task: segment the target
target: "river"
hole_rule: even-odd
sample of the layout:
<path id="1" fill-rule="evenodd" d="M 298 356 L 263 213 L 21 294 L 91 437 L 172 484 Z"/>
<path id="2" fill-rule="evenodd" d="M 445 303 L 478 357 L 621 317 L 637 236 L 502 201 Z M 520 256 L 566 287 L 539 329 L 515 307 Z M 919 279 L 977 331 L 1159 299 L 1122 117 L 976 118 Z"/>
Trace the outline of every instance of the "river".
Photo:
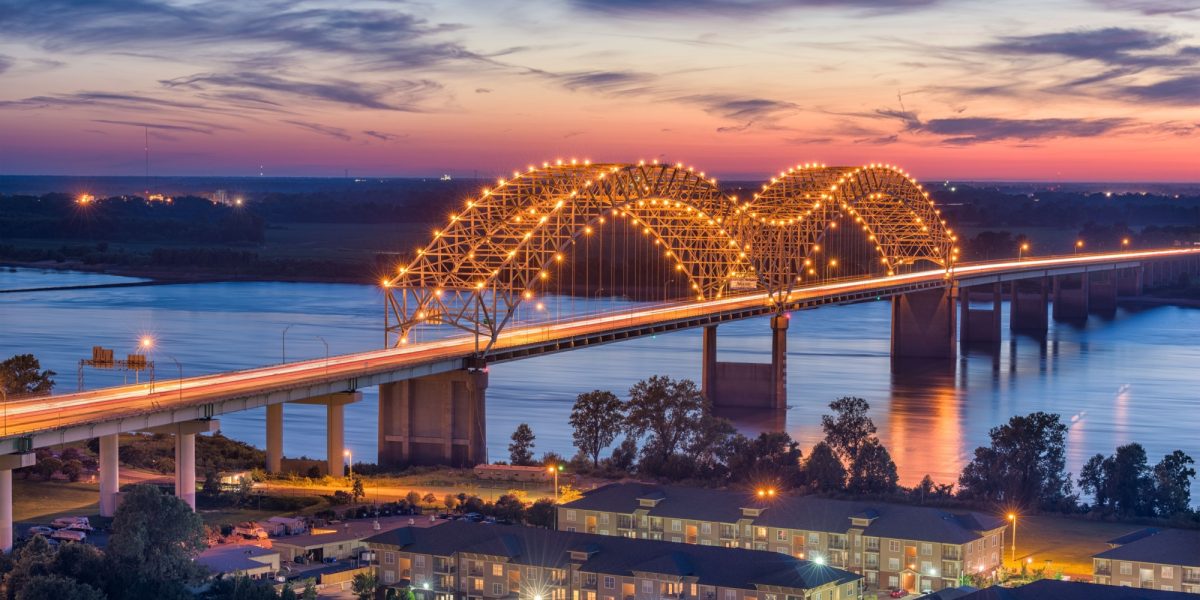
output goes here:
<path id="1" fill-rule="evenodd" d="M 1076 474 L 1088 457 L 1136 440 L 1146 446 L 1152 464 L 1176 448 L 1200 458 L 1199 344 L 1200 310 L 1180 307 L 1120 308 L 1113 318 L 1091 317 L 1083 327 L 1052 322 L 1045 341 L 1011 335 L 1004 320 L 1004 340 L 997 351 L 969 349 L 955 364 L 892 373 L 889 356 L 889 303 L 873 302 L 794 313 L 789 333 L 787 431 L 807 449 L 821 437 L 820 418 L 830 401 L 845 394 L 867 398 L 879 435 L 899 466 L 902 482 L 911 486 L 927 473 L 939 482 L 953 482 L 975 447 L 986 443 L 988 430 L 1015 415 L 1039 410 L 1059 413 L 1070 426 L 1067 467 Z M 350 352 L 381 347 L 382 301 L 379 290 L 370 286 L 311 283 L 233 282 L 0 294 L 0 357 L 31 352 L 56 373 L 59 393 L 76 390 L 78 364 L 94 344 L 114 348 L 119 356 L 134 350 L 141 335 L 153 335 L 158 379 L 178 377 L 177 361 L 187 376 L 275 363 L 324 356 Z M 508 438 L 519 422 L 528 422 L 536 435 L 535 451 L 573 455 L 567 418 L 576 393 L 604 388 L 624 396 L 632 383 L 656 373 L 696 380 L 700 374 L 700 332 L 696 329 L 491 366 L 487 403 L 489 457 L 506 459 Z M 317 458 L 324 456 L 324 407 L 288 404 L 285 409 L 284 454 Z M 769 361 L 769 326 L 764 319 L 720 325 L 718 346 L 721 360 Z M 373 462 L 376 450 L 377 389 L 363 389 L 364 401 L 346 408 L 346 440 L 356 459 Z M 136 281 L 116 276 L 24 269 L 0 269 L 0 289 Z M 263 410 L 221 416 L 221 430 L 228 435 L 261 447 L 266 436 Z M 89 389 L 122 382 L 120 373 L 87 371 L 84 382 Z M 771 425 L 739 419 L 738 425 L 748 433 Z"/>

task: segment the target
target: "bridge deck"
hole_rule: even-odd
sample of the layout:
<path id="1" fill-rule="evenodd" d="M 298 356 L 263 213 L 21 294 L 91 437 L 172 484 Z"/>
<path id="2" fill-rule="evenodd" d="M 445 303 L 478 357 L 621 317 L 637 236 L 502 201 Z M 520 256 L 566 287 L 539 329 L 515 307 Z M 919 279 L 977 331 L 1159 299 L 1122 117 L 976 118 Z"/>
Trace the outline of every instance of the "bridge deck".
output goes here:
<path id="1" fill-rule="evenodd" d="M 172 380 L 123 386 L 45 397 L 14 400 L 6 404 L 0 431 L 0 454 L 196 419 L 460 369 L 476 349 L 474 337 L 462 336 L 448 339 L 306 361 Z M 543 325 L 516 327 L 503 331 L 487 361 L 500 362 L 636 337 L 767 315 L 774 311 L 763 293 L 715 300 L 653 306 L 636 312 L 585 317 L 575 321 Z M 789 310 L 866 301 L 952 284 L 962 286 L 1139 266 L 1143 262 L 1200 255 L 1200 249 L 1182 249 L 1044 258 L 963 265 L 950 272 L 935 270 L 874 279 L 846 281 L 805 288 L 792 292 L 787 303 Z"/>

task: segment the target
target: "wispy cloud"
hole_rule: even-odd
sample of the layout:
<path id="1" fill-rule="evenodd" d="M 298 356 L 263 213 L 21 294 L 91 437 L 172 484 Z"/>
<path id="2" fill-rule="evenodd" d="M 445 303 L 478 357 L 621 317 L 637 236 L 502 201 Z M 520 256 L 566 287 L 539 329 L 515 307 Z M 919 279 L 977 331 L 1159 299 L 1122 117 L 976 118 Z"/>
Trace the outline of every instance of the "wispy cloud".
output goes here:
<path id="1" fill-rule="evenodd" d="M 202 90 L 214 87 L 236 90 L 249 88 L 271 92 L 275 92 L 364 108 L 417 112 L 421 101 L 440 90 L 441 86 L 431 80 L 404 81 L 393 84 L 362 84 L 344 80 L 332 80 L 321 82 L 307 81 L 249 72 L 234 73 L 203 73 L 159 82 L 167 88 L 186 88 Z"/>
<path id="2" fill-rule="evenodd" d="M 1127 10 L 1139 12 L 1148 15 L 1195 15 L 1200 14 L 1200 6 L 1193 0 L 1091 0 L 1094 4 L 1110 9 Z"/>
<path id="3" fill-rule="evenodd" d="M 984 47 L 989 51 L 1013 55 L 1055 55 L 1075 59 L 1096 61 L 1113 66 L 1143 68 L 1165 66 L 1176 66 L 1192 64 L 1196 60 L 1171 48 L 1178 39 L 1173 36 L 1140 29 L 1111 27 L 1102 29 L 1068 31 L 1025 36 L 1008 36 Z"/>
<path id="4" fill-rule="evenodd" d="M 965 117 L 922 120 L 912 111 L 880 110 L 877 115 L 902 121 L 906 132 L 931 134 L 940 137 L 943 144 L 961 146 L 1000 141 L 1015 140 L 1023 142 L 1059 138 L 1086 138 L 1107 135 L 1134 123 L 1130 118 L 1100 118 L 1096 119 L 1078 118 L 1013 119 L 989 117 Z"/>
<path id="5" fill-rule="evenodd" d="M 229 130 L 234 128 L 219 126 L 195 124 L 183 124 L 163 123 L 140 121 L 132 121 L 108 119 L 93 119 L 93 122 L 105 124 L 126 126 L 166 131 L 198 133 L 207 135 L 211 135 L 218 130 Z"/>
<path id="6" fill-rule="evenodd" d="M 389 142 L 400 139 L 407 136 L 372 130 L 365 130 L 361 133 L 368 136 L 382 141 Z"/>
<path id="7" fill-rule="evenodd" d="M 345 141 L 350 141 L 352 138 L 343 128 L 328 126 L 317 123 L 294 120 L 283 120 L 282 122 L 296 126 L 314 133 L 331 137 Z"/>
<path id="8" fill-rule="evenodd" d="M 651 2 L 640 0 L 574 0 L 573 4 L 588 11 L 617 15 L 626 14 L 667 13 L 677 16 L 711 16 L 715 14 L 742 18 L 770 14 L 788 9 L 805 8 L 846 8 L 863 9 L 873 12 L 889 12 L 924 8 L 938 4 L 942 0 L 658 0 Z"/>
<path id="9" fill-rule="evenodd" d="M 0 55 L 0 74 L 1 74 L 8 70 L 15 63 L 11 57 L 4 55 Z"/>

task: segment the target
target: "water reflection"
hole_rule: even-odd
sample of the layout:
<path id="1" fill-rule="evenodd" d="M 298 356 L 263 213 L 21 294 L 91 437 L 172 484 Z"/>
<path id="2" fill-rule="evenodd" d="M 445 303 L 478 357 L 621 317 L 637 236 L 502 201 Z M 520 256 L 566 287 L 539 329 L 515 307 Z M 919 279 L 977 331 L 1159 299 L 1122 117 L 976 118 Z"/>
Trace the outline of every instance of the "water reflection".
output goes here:
<path id="1" fill-rule="evenodd" d="M 1111 318 L 1070 324 L 1052 321 L 1044 338 L 1011 334 L 1005 320 L 1000 345 L 968 348 L 959 360 L 893 367 L 889 353 L 890 309 L 886 301 L 794 313 L 789 335 L 788 411 L 733 417 L 746 434 L 783 427 L 807 450 L 822 437 L 820 418 L 830 401 L 850 394 L 868 399 L 882 439 L 897 462 L 903 483 L 913 484 L 928 472 L 938 482 L 951 483 L 976 446 L 987 443 L 988 430 L 1015 415 L 1040 410 L 1061 414 L 1068 425 L 1068 468 L 1076 474 L 1088 456 L 1135 440 L 1145 445 L 1152 463 L 1176 448 L 1200 458 L 1195 415 L 1199 414 L 1200 348 L 1193 340 L 1200 327 L 1200 310 L 1173 307 L 1119 308 Z M 286 326 L 288 359 L 324 357 L 323 336 L 334 354 L 380 347 L 382 298 L 373 286 L 241 282 L 0 295 L 0 357 L 31 351 L 58 374 L 60 391 L 74 389 L 76 362 L 98 343 L 123 353 L 134 348 L 140 332 L 153 332 L 162 351 L 179 359 L 187 376 L 279 362 L 281 333 Z M 624 397 L 632 383 L 656 373 L 700 380 L 701 334 L 695 329 L 491 366 L 487 424 L 491 459 L 506 458 L 508 438 L 519 422 L 529 422 L 537 437 L 534 451 L 573 454 L 567 417 L 578 392 L 609 389 Z M 719 360 L 768 362 L 769 326 L 764 318 L 720 325 Z M 321 407 L 290 404 L 286 409 L 284 451 L 289 455 L 323 455 L 324 417 Z M 346 408 L 346 441 L 357 458 L 375 456 L 377 410 L 376 389 L 367 388 L 362 402 Z M 15 274 L 0 271 L 0 287 L 103 282 L 105 276 L 21 271 Z M 262 410 L 222 416 L 225 433 L 261 446 L 265 439 Z M 88 386 L 119 384 L 116 373 L 88 373 Z M 586 299 L 577 301 L 582 310 L 592 307 Z"/>

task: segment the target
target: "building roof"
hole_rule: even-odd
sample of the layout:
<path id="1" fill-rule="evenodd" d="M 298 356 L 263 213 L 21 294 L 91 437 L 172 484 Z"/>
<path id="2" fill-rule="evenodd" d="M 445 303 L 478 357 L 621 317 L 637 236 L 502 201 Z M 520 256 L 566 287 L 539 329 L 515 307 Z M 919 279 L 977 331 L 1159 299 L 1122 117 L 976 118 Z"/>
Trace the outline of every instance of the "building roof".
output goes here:
<path id="1" fill-rule="evenodd" d="M 272 566 L 271 561 L 272 555 L 277 558 L 280 552 L 252 545 L 227 545 L 210 547 L 202 552 L 195 558 L 195 562 L 209 568 L 212 572 L 217 574 L 249 571 Z"/>
<path id="2" fill-rule="evenodd" d="M 308 534 L 290 536 L 273 539 L 273 544 L 277 546 L 284 545 L 305 548 L 309 548 L 327 545 L 331 543 L 360 540 L 380 532 L 407 526 L 410 519 L 417 520 L 422 517 L 400 516 L 402 517 L 383 517 L 375 519 L 365 519 L 348 521 L 328 525 L 322 528 L 312 528 Z M 379 530 L 375 529 L 375 522 L 379 523 Z"/>
<path id="3" fill-rule="evenodd" d="M 1174 565 L 1200 567 L 1200 530 L 1188 530 L 1164 529 L 1136 537 L 1131 541 L 1095 555 L 1094 558 Z M 1132 534 L 1119 539 L 1134 537 Z"/>
<path id="4" fill-rule="evenodd" d="M 742 508 L 761 509 L 758 517 L 747 517 L 754 525 L 822 532 L 845 533 L 852 527 L 851 518 L 870 519 L 870 524 L 864 528 L 863 535 L 956 544 L 963 544 L 980 538 L 984 532 L 1004 527 L 1006 523 L 1000 518 L 967 511 L 950 512 L 941 508 L 822 498 L 817 496 L 783 494 L 764 501 L 751 493 L 733 490 L 669 486 L 635 483 L 616 483 L 585 492 L 582 498 L 564 505 L 565 508 L 630 514 L 641 508 L 652 516 L 732 523 L 744 518 Z M 638 498 L 663 497 L 654 507 L 639 506 Z"/>
<path id="5" fill-rule="evenodd" d="M 995 586 L 983 589 L 959 598 L 959 600 L 1183 600 L 1194 599 L 1195 595 L 1182 592 L 1171 592 L 1147 589 L 1096 584 L 1092 583 L 1042 579 L 1022 586 L 1010 588 Z"/>
<path id="6" fill-rule="evenodd" d="M 1106 543 L 1113 546 L 1118 546 L 1130 543 L 1148 536 L 1159 533 L 1160 529 L 1150 527 L 1137 530 L 1109 540 Z"/>
<path id="7" fill-rule="evenodd" d="M 458 553 L 501 557 L 514 564 L 564 569 L 572 562 L 572 553 L 576 553 L 581 572 L 628 576 L 638 572 L 696 578 L 699 584 L 730 587 L 773 586 L 808 589 L 831 583 L 840 584 L 861 579 L 859 575 L 773 552 L 598 535 L 527 527 L 479 524 L 453 520 L 434 528 L 407 527 L 379 534 L 367 539 L 368 544 L 395 546 L 407 552 L 440 556 L 451 556 Z"/>

